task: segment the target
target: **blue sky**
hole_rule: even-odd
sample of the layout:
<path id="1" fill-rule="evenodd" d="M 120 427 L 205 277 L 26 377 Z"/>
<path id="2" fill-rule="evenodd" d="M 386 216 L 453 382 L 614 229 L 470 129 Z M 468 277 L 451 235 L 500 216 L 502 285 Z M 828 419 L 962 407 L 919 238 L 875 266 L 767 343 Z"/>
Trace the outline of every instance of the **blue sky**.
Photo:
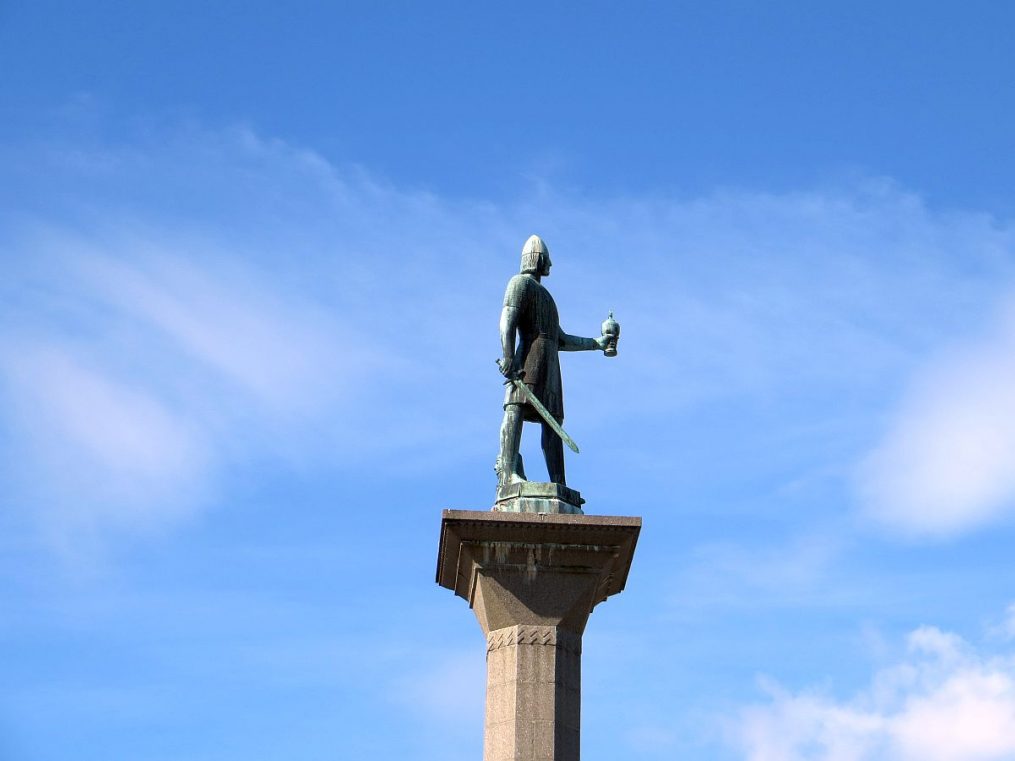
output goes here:
<path id="1" fill-rule="evenodd" d="M 563 357 L 568 430 L 583 447 L 567 472 L 594 514 L 640 514 L 646 522 L 626 592 L 597 609 L 585 634 L 583 744 L 586 759 L 798 761 L 958 761 L 1015 759 L 1015 316 L 1015 67 L 1009 39 L 1015 12 L 1000 3 L 513 4 L 502 9 L 463 3 L 92 3 L 0 4 L 0 594 L 0 759 L 16 761 L 378 758 L 462 761 L 481 755 L 484 645 L 468 607 L 432 582 L 441 508 L 486 509 L 492 501 L 502 386 L 494 365 L 500 300 L 529 234 L 543 235 L 554 257 L 551 288 L 568 332 L 592 336 L 610 308 L 624 327 L 617 360 L 586 353 Z M 538 437 L 528 430 L 522 448 L 539 464 Z"/>

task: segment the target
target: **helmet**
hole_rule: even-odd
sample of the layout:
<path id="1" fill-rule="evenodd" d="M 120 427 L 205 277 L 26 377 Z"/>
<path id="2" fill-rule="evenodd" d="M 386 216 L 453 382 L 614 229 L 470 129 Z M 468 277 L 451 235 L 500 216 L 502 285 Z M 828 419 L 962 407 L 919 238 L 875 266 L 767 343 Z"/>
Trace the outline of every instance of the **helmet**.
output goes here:
<path id="1" fill-rule="evenodd" d="M 549 262 L 549 252 L 547 247 L 543 240 L 537 235 L 531 235 L 522 248 L 521 273 L 545 274 L 544 259 Z"/>

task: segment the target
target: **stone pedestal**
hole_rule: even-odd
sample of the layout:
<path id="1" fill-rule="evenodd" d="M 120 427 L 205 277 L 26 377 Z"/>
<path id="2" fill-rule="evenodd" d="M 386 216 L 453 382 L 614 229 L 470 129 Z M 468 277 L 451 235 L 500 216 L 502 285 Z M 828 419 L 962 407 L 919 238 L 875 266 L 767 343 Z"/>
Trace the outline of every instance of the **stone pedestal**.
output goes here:
<path id="1" fill-rule="evenodd" d="M 624 589 L 641 524 L 641 518 L 519 512 L 443 511 L 436 581 L 468 601 L 487 639 L 487 692 L 483 761 L 578 761 L 580 756 L 581 644 L 585 626 L 594 606 Z"/>

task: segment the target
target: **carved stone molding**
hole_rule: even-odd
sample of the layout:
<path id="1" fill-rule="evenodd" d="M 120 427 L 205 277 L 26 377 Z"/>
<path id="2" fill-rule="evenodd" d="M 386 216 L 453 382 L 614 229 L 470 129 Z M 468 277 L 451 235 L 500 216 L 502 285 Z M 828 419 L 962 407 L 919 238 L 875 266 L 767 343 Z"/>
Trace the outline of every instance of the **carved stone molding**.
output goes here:
<path id="1" fill-rule="evenodd" d="M 554 626 L 534 625 L 519 625 L 491 631 L 487 637 L 487 654 L 501 648 L 516 645 L 549 646 L 577 654 L 581 654 L 581 637 L 574 633 Z"/>

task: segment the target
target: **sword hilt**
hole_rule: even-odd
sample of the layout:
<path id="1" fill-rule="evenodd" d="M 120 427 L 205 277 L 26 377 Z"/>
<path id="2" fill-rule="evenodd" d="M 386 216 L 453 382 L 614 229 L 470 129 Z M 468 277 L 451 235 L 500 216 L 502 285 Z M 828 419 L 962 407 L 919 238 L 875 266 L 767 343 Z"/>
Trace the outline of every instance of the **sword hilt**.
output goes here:
<path id="1" fill-rule="evenodd" d="M 523 381 L 524 376 L 526 371 L 520 370 L 505 377 L 504 385 L 508 384 L 515 380 Z M 495 365 L 496 363 L 499 368 L 501 360 L 495 360 Z"/>

